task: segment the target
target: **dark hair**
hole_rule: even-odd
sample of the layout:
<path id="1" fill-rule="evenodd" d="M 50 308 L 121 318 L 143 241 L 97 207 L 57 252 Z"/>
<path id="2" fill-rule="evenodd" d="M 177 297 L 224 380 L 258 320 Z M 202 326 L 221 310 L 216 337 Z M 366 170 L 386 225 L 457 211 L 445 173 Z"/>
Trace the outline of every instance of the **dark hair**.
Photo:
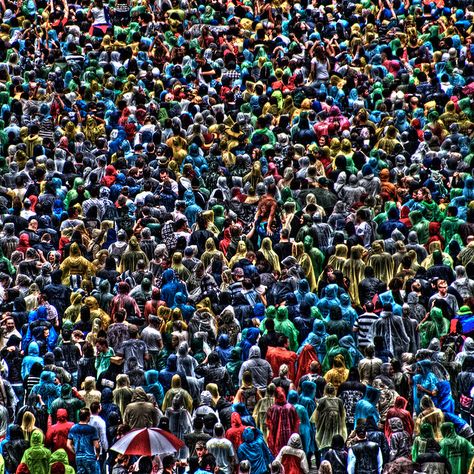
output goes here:
<path id="1" fill-rule="evenodd" d="M 198 430 L 203 429 L 204 425 L 204 423 L 203 418 L 198 416 L 199 417 L 196 417 L 193 423 L 193 427 Z"/>
<path id="2" fill-rule="evenodd" d="M 109 347 L 109 346 L 108 342 L 106 338 L 98 338 L 96 342 L 96 344 L 97 344 L 101 345 L 105 347 Z"/>
<path id="3" fill-rule="evenodd" d="M 176 461 L 174 456 L 172 455 L 166 455 L 162 460 L 162 464 L 163 468 L 168 468 L 172 467 L 175 463 Z"/>
<path id="4" fill-rule="evenodd" d="M 200 463 L 199 462 L 199 467 L 202 469 L 209 470 L 210 467 L 211 472 L 215 471 L 216 463 L 215 457 L 211 453 L 207 453 L 207 454 L 203 456 Z"/>
<path id="5" fill-rule="evenodd" d="M 91 413 L 95 415 L 96 414 L 98 414 L 101 405 L 100 402 L 95 401 L 91 403 L 90 408 Z"/>
<path id="6" fill-rule="evenodd" d="M 89 420 L 91 413 L 89 409 L 87 408 L 82 408 L 79 413 L 79 421 L 81 422 L 85 422 Z"/>

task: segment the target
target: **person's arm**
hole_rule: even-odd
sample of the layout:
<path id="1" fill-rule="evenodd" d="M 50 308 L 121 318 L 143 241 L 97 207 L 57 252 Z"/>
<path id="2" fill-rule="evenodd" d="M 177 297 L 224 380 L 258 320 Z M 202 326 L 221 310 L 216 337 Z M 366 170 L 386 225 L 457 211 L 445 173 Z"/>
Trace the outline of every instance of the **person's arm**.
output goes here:
<path id="1" fill-rule="evenodd" d="M 105 423 L 103 424 L 101 424 L 99 434 L 100 439 L 100 443 L 102 447 L 104 453 L 106 453 L 107 452 L 109 448 L 108 443 L 106 432 L 106 430 Z"/>
<path id="2" fill-rule="evenodd" d="M 348 474 L 355 474 L 355 469 L 356 459 L 353 453 L 352 449 L 349 449 L 348 457 L 348 461 L 347 470 Z M 381 455 L 380 450 L 379 448 L 379 453 L 381 459 Z"/>
<path id="3" fill-rule="evenodd" d="M 305 474 L 308 474 L 309 472 L 309 466 L 308 461 L 306 456 L 303 456 L 300 463 L 301 472 Z"/>
<path id="4" fill-rule="evenodd" d="M 94 442 L 93 442 L 96 455 L 96 458 L 99 459 L 100 457 L 100 444 L 98 439 L 95 439 Z"/>
<path id="5" fill-rule="evenodd" d="M 67 443 L 67 447 L 70 452 L 75 453 L 75 449 L 73 441 L 71 438 L 68 438 Z"/>

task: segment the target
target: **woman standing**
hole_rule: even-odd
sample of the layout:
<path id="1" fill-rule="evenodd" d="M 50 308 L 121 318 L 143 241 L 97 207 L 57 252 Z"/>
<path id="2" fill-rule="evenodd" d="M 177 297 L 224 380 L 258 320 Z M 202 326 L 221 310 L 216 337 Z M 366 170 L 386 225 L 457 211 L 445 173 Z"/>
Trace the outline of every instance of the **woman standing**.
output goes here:
<path id="1" fill-rule="evenodd" d="M 325 387 L 323 399 L 321 398 L 311 421 L 315 422 L 317 427 L 316 437 L 316 441 L 321 451 L 325 452 L 331 447 L 333 436 L 337 434 L 341 435 L 345 440 L 347 437 L 347 433 L 345 417 L 345 410 L 342 400 L 336 397 L 336 389 L 330 382 Z"/>

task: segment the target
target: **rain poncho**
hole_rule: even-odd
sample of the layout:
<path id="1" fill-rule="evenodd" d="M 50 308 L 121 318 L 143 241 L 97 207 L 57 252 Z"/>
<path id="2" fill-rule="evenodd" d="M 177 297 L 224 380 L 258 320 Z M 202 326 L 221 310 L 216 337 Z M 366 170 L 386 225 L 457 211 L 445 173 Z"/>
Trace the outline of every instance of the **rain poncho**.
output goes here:
<path id="1" fill-rule="evenodd" d="M 44 447 L 43 439 L 43 435 L 40 430 L 36 430 L 31 434 L 30 443 L 30 448 L 27 449 L 24 454 L 22 460 L 28 467 L 31 474 L 49 474 L 50 470 L 50 462 L 51 454 L 50 450 Z"/>
<path id="2" fill-rule="evenodd" d="M 298 349 L 298 331 L 295 327 L 293 323 L 288 319 L 288 309 L 285 307 L 281 307 L 277 309 L 277 314 L 275 320 L 275 331 L 283 334 L 289 338 L 290 346 L 290 350 L 295 351 Z"/>
<path id="3" fill-rule="evenodd" d="M 262 434 L 258 429 L 253 429 L 248 427 L 244 429 L 242 436 L 242 444 L 238 447 L 237 454 L 239 461 L 244 460 L 248 460 L 251 466 L 251 472 L 257 474 L 264 474 L 267 472 L 268 466 L 273 459 L 273 457 L 264 440 Z"/>
<path id="4" fill-rule="evenodd" d="M 452 469 L 452 474 L 463 474 L 467 472 L 471 464 L 472 459 L 474 456 L 474 448 L 469 441 L 456 434 L 453 423 L 447 422 L 442 425 L 441 431 L 443 438 L 440 442 L 441 449 L 440 454 L 446 457 L 450 462 Z"/>
<path id="5" fill-rule="evenodd" d="M 377 405 L 381 394 L 380 390 L 370 386 L 367 386 L 365 395 L 363 399 L 358 401 L 356 407 L 354 417 L 354 429 L 357 425 L 357 420 L 362 419 L 366 419 L 370 417 L 374 418 L 377 423 L 380 419 L 380 415 L 377 409 Z"/>

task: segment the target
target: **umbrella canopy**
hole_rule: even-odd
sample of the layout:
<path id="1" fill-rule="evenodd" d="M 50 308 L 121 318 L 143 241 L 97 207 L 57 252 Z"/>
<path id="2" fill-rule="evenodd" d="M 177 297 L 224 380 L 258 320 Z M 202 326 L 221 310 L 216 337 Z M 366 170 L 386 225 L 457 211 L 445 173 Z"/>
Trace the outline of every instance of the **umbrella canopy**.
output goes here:
<path id="1" fill-rule="evenodd" d="M 158 428 L 145 428 L 134 430 L 128 433 L 114 444 L 110 450 L 126 455 L 131 455 L 150 456 L 173 453 L 184 447 L 184 443 L 174 435 L 168 432 Z"/>

